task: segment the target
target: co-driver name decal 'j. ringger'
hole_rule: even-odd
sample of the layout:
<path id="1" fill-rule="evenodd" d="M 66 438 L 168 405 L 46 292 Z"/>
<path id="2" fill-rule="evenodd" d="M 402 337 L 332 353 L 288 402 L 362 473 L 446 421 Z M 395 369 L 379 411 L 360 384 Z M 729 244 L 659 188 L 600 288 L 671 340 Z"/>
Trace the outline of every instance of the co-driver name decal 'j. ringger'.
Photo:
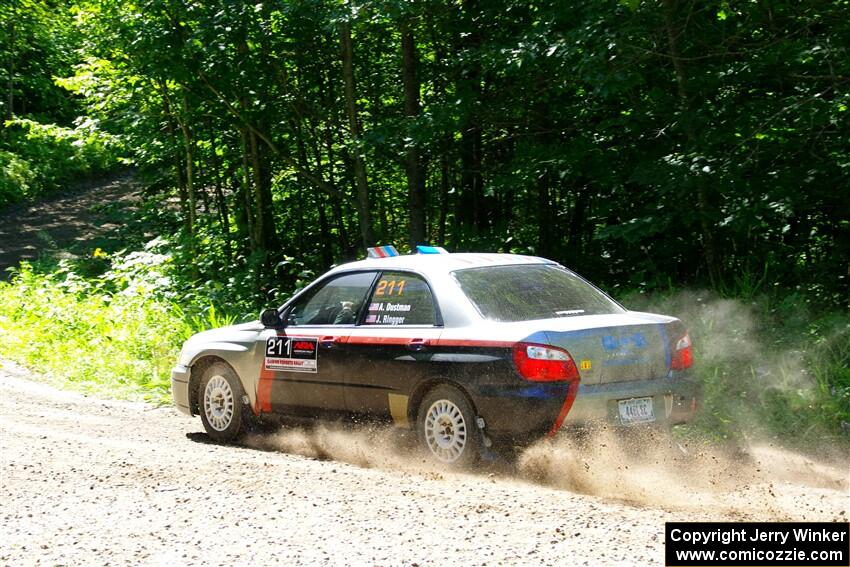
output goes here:
<path id="1" fill-rule="evenodd" d="M 280 371 L 317 372 L 317 339 L 309 337 L 288 337 L 274 336 L 267 339 L 264 365 L 266 369 Z"/>

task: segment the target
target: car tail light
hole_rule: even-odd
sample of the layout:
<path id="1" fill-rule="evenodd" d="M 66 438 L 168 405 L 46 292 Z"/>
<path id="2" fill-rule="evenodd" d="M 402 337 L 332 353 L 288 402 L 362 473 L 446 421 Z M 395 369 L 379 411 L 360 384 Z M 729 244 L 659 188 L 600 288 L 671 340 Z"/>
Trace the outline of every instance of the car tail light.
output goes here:
<path id="1" fill-rule="evenodd" d="M 517 370 L 522 377 L 530 381 L 566 381 L 575 380 L 580 378 L 576 365 L 571 356 L 566 350 L 551 346 L 521 342 L 513 346 L 513 360 Z"/>
<path id="2" fill-rule="evenodd" d="M 689 368 L 693 365 L 693 353 L 691 341 L 689 336 L 686 332 L 682 337 L 677 340 L 674 346 L 671 356 L 671 369 L 676 370 L 683 370 Z"/>

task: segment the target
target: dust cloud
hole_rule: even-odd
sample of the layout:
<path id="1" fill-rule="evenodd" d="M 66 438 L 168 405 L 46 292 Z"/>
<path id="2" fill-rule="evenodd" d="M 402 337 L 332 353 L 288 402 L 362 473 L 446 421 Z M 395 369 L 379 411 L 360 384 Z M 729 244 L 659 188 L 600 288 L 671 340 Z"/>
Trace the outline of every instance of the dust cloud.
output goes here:
<path id="1" fill-rule="evenodd" d="M 332 460 L 346 463 L 359 467 L 424 473 L 434 475 L 446 470 L 427 456 L 417 443 L 414 433 L 379 424 L 359 425 L 345 423 L 321 422 L 314 426 L 286 425 L 275 431 L 263 434 L 251 434 L 243 438 L 244 444 L 255 449 L 280 452 L 321 460 Z"/>
<path id="2" fill-rule="evenodd" d="M 804 320 L 807 316 L 803 305 L 783 311 L 783 318 L 771 313 L 766 305 L 719 297 L 712 292 L 684 290 L 667 296 L 639 295 L 628 296 L 624 301 L 630 309 L 673 315 L 682 320 L 689 332 L 694 348 L 695 363 L 694 370 L 702 387 L 702 403 L 704 410 L 696 417 L 704 430 L 712 430 L 718 439 L 733 438 L 749 446 L 766 441 L 776 443 L 777 428 L 790 429 L 800 410 L 806 410 L 819 396 L 824 386 L 815 376 L 827 370 L 826 363 L 813 356 L 813 337 L 776 333 L 774 328 L 779 322 L 788 323 L 792 313 Z M 817 446 L 817 450 L 827 450 L 836 441 L 850 448 L 850 438 L 836 439 L 818 438 L 817 427 L 806 431 L 798 429 L 780 442 L 786 446 Z"/>
<path id="3" fill-rule="evenodd" d="M 804 517 L 824 517 L 819 513 L 826 513 L 836 521 L 845 521 L 850 503 L 850 477 L 847 460 L 817 460 L 770 444 L 755 444 L 747 447 L 702 443 L 696 446 L 682 444 L 663 431 L 622 432 L 602 427 L 571 435 L 566 432 L 557 439 L 540 441 L 521 453 L 516 464 L 518 477 L 573 492 L 591 495 L 641 506 L 652 506 L 674 510 L 703 509 L 749 518 L 770 518 L 776 520 L 789 520 Z M 788 489 L 792 484 L 796 492 L 792 494 Z"/>
<path id="4" fill-rule="evenodd" d="M 686 445 L 676 441 L 666 432 L 653 429 L 625 432 L 606 427 L 565 431 L 553 440 L 546 439 L 522 450 L 512 457 L 483 462 L 473 471 L 459 471 L 434 462 L 418 446 L 413 434 L 389 427 L 322 423 L 314 427 L 286 426 L 276 432 L 249 435 L 242 441 L 252 448 L 350 464 L 362 468 L 371 468 L 417 475 L 450 483 L 459 476 L 489 482 L 533 484 L 567 492 L 592 496 L 633 506 L 659 508 L 674 511 L 707 511 L 734 519 L 813 520 L 846 521 L 850 502 L 850 483 L 848 462 L 839 458 L 818 460 L 769 444 L 738 447 L 708 443 Z"/>
<path id="5" fill-rule="evenodd" d="M 557 436 L 514 451 L 511 458 L 487 462 L 474 472 L 483 480 L 532 484 L 621 502 L 635 506 L 674 510 L 707 511 L 735 519 L 794 520 L 798 519 L 847 521 L 850 505 L 850 456 L 847 439 L 817 439 L 808 430 L 798 436 L 780 437 L 764 422 L 765 404 L 773 394 L 791 392 L 803 399 L 818 385 L 804 364 L 804 350 L 767 344 L 756 310 L 742 302 L 714 297 L 706 293 L 684 292 L 660 299 L 637 297 L 625 302 L 632 309 L 676 315 L 687 325 L 695 347 L 697 377 L 703 385 L 703 413 L 697 417 L 698 427 L 677 435 L 661 428 L 614 428 L 607 426 L 566 429 Z M 272 434 L 247 436 L 244 443 L 256 449 L 284 452 L 321 460 L 334 460 L 358 466 L 413 473 L 450 482 L 456 472 L 435 462 L 419 448 L 415 434 L 388 427 L 326 423 L 311 427 L 286 427 Z"/>

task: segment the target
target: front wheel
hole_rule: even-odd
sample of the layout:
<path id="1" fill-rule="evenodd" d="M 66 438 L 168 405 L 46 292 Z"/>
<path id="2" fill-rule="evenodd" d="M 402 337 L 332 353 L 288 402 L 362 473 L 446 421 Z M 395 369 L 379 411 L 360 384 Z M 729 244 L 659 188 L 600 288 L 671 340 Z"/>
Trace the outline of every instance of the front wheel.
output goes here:
<path id="1" fill-rule="evenodd" d="M 473 464 L 480 456 L 482 437 L 476 425 L 475 414 L 470 404 L 461 391 L 452 386 L 442 384 L 428 392 L 420 405 L 417 420 L 417 430 L 420 441 L 435 459 L 446 464 L 456 466 L 467 466 Z"/>
<path id="2" fill-rule="evenodd" d="M 243 391 L 240 380 L 234 371 L 227 365 L 223 363 L 215 363 L 204 370 L 198 391 L 198 405 L 201 410 L 201 419 L 207 433 L 214 441 L 227 442 L 234 440 L 244 430 L 249 418 L 247 409 L 242 403 Z"/>

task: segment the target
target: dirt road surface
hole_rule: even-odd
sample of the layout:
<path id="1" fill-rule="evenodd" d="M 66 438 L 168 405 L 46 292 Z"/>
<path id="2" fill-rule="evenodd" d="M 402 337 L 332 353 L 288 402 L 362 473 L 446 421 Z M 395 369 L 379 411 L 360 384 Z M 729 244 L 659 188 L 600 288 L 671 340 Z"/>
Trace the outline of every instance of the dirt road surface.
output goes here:
<path id="1" fill-rule="evenodd" d="M 56 258 L 72 257 L 79 252 L 90 252 L 97 246 L 110 247 L 112 233 L 124 227 L 128 214 L 138 203 L 142 187 L 135 179 L 132 172 L 124 172 L 104 177 L 93 179 L 58 194 L 49 194 L 37 201 L 21 203 L 7 208 L 0 212 L 0 277 L 5 277 L 6 268 L 17 265 L 21 260 L 33 260 L 41 256 L 52 256 Z"/>
<path id="2" fill-rule="evenodd" d="M 680 476 L 609 460 L 607 474 L 601 461 L 566 456 L 553 447 L 540 447 L 523 457 L 519 470 L 465 474 L 438 471 L 387 446 L 388 433 L 368 434 L 329 429 L 320 434 L 288 429 L 232 447 L 208 443 L 199 420 L 186 418 L 171 408 L 157 408 L 145 404 L 96 399 L 54 389 L 12 363 L 4 363 L 0 371 L 0 459 L 2 466 L 0 521 L 0 565 L 350 565 L 663 565 L 663 522 L 675 520 L 846 520 L 848 504 L 847 470 L 786 454 L 768 455 L 777 470 L 768 470 L 732 483 L 717 480 L 736 465 L 728 463 L 694 489 Z"/>

